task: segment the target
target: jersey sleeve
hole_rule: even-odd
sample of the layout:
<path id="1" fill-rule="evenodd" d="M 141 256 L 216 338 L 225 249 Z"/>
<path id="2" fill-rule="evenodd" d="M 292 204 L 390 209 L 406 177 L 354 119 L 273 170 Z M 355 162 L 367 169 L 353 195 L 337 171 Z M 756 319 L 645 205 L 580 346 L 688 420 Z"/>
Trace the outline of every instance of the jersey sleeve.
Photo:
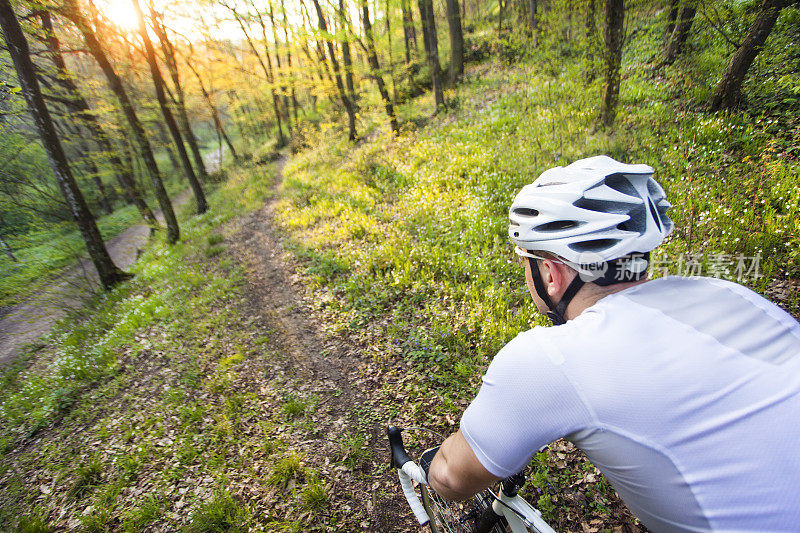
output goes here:
<path id="1" fill-rule="evenodd" d="M 542 446 L 587 426 L 592 417 L 564 372 L 563 358 L 543 351 L 542 344 L 536 341 L 537 334 L 545 331 L 532 330 L 518 336 L 504 347 L 493 360 L 483 378 L 479 393 L 462 416 L 460 427 L 462 433 L 481 464 L 492 474 L 504 478 L 519 472 Z"/>

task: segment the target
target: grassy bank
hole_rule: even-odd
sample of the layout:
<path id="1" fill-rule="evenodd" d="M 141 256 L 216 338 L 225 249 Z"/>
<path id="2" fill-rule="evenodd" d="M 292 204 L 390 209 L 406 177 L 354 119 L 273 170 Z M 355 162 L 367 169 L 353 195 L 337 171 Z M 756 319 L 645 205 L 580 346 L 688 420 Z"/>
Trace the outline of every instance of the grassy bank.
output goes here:
<path id="1" fill-rule="evenodd" d="M 737 114 L 709 114 L 702 108 L 708 85 L 725 60 L 722 49 L 703 48 L 684 63 L 654 73 L 653 62 L 661 45 L 647 19 L 633 19 L 624 62 L 620 111 L 614 130 L 596 130 L 601 81 L 586 78 L 592 64 L 580 50 L 554 46 L 534 51 L 512 42 L 498 43 L 514 63 L 492 58 L 469 68 L 463 83 L 446 93 L 449 109 L 419 127 L 419 117 L 432 112 L 428 95 L 400 108 L 407 125 L 396 141 L 366 116 L 361 129 L 375 128 L 354 147 L 326 128 L 305 132 L 309 147 L 286 166 L 278 221 L 291 238 L 292 249 L 306 267 L 306 279 L 321 309 L 337 331 L 359 338 L 369 356 L 383 368 L 415 368 L 400 392 L 392 379 L 384 391 L 387 411 L 414 425 L 452 427 L 479 384 L 479 377 L 494 354 L 520 331 L 545 322 L 532 305 L 507 238 L 507 210 L 514 193 L 547 168 L 601 153 L 624 161 L 650 164 L 667 191 L 677 229 L 657 251 L 654 275 L 685 274 L 690 263 L 697 273 L 737 280 L 769 296 L 777 285 L 794 282 L 800 272 L 800 171 L 796 127 L 788 115 L 758 109 Z M 605 516 L 616 504 L 608 486 L 589 464 L 568 453 L 571 468 L 565 471 L 565 451 L 560 444 L 532 464 L 539 502 L 549 519 L 563 527 Z M 779 302 L 797 316 L 800 306 L 797 293 L 790 292 Z M 770 92 L 769 83 L 750 90 Z M 774 126 L 788 121 L 789 129 Z"/>
<path id="2" fill-rule="evenodd" d="M 85 531 L 167 529 L 185 528 L 189 531 L 246 530 L 253 509 L 234 491 L 244 484 L 274 487 L 306 472 L 293 462 L 272 484 L 235 477 L 246 460 L 266 455 L 264 433 L 282 414 L 261 413 L 263 401 L 241 384 L 253 370 L 242 361 L 255 355 L 261 363 L 265 338 L 240 326 L 236 304 L 241 298 L 242 271 L 227 256 L 221 226 L 232 217 L 260 206 L 270 189 L 270 175 L 260 168 L 237 172 L 210 196 L 211 210 L 199 217 L 182 210 L 182 241 L 171 247 L 154 243 L 134 267 L 136 278 L 108 293 L 85 310 L 84 318 L 61 321 L 31 367 L 24 362 L 4 372 L 0 386 L 0 452 L 4 453 L 0 473 L 0 522 L 16 531 L 42 531 L 76 527 Z M 318 490 L 309 471 L 308 491 Z M 273 441 L 273 451 L 288 447 Z M 278 390 L 261 392 L 281 397 Z"/>

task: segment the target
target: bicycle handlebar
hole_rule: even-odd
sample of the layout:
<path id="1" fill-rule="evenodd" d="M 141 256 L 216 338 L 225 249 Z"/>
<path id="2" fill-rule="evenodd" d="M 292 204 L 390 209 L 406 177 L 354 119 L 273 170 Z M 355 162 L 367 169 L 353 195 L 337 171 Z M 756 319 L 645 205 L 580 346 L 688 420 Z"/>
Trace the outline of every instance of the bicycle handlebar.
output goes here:
<path id="1" fill-rule="evenodd" d="M 398 469 L 399 480 L 404 494 L 412 510 L 420 525 L 425 525 L 430 521 L 429 517 L 422 504 L 413 486 L 412 481 L 413 480 L 423 484 L 427 484 L 426 475 L 422 468 L 411 460 L 405 450 L 402 440 L 402 429 L 394 426 L 388 426 L 387 431 L 391 449 L 391 466 Z"/>
<path id="2" fill-rule="evenodd" d="M 398 469 L 402 468 L 405 463 L 411 461 L 404 447 L 402 439 L 402 429 L 395 426 L 389 426 L 387 429 L 387 433 L 391 449 L 391 466 Z"/>

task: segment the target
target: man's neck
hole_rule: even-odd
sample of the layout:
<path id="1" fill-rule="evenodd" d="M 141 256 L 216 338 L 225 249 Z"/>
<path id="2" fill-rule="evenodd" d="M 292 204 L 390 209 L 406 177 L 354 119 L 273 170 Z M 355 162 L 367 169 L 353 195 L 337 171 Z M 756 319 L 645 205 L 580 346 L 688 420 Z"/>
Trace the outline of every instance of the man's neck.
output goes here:
<path id="1" fill-rule="evenodd" d="M 574 319 L 586 310 L 608 295 L 616 293 L 631 287 L 645 283 L 650 280 L 646 278 L 637 281 L 614 284 L 606 287 L 602 287 L 592 283 L 588 283 L 584 285 L 569 304 L 565 312 L 565 318 L 568 320 Z"/>

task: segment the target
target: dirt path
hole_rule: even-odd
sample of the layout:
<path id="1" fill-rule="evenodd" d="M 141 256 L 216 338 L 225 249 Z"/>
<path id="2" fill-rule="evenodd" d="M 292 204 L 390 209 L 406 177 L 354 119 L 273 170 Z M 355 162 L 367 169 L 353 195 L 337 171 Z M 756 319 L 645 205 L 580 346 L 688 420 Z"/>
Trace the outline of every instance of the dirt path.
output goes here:
<path id="1" fill-rule="evenodd" d="M 51 331 L 54 324 L 71 310 L 76 310 L 89 298 L 94 294 L 98 286 L 96 273 L 90 261 L 86 259 L 64 271 L 52 285 L 32 295 L 24 302 L 12 307 L 0 320 L 0 368 L 16 359 L 25 346 L 36 341 Z M 128 269 L 136 260 L 138 251 L 146 245 L 149 237 L 149 228 L 144 223 L 130 227 L 120 234 L 106 241 L 106 246 L 114 263 L 122 269 Z M 206 160 L 209 171 L 214 171 L 219 167 L 222 155 L 216 151 L 207 155 Z M 192 196 L 191 189 L 186 189 L 171 200 L 175 209 L 186 203 Z M 160 224 L 165 224 L 161 210 L 155 210 L 155 214 Z"/>
<path id="2" fill-rule="evenodd" d="M 301 279 L 295 271 L 296 261 L 284 251 L 272 220 L 275 205 L 272 199 L 261 209 L 238 220 L 236 226 L 228 228 L 226 241 L 231 243 L 231 253 L 248 272 L 246 292 L 248 297 L 244 314 L 253 318 L 257 325 L 270 330 L 289 362 L 287 372 L 309 392 L 321 399 L 319 418 L 321 437 L 301 443 L 302 453 L 323 468 L 342 453 L 339 447 L 342 437 L 360 432 L 367 437 L 370 459 L 352 471 L 328 472 L 337 481 L 331 499 L 335 508 L 352 510 L 353 516 L 366 517 L 348 526 L 354 531 L 419 531 L 410 520 L 410 512 L 399 491 L 395 473 L 382 466 L 388 459 L 388 447 L 384 433 L 386 420 L 377 405 L 376 396 L 380 388 L 379 378 L 367 372 L 367 363 L 360 357 L 357 343 L 324 333 L 321 321 L 312 310 L 313 300 L 303 288 Z M 278 183 L 285 158 L 278 162 Z"/>

